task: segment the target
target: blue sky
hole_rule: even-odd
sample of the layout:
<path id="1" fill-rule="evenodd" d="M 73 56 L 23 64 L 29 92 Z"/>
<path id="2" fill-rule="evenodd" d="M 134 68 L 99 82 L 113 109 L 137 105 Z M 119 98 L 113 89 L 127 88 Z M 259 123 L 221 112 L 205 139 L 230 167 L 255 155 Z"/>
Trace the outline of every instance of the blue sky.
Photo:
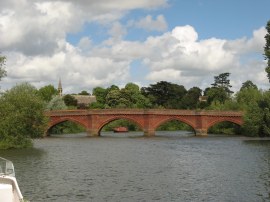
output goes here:
<path id="1" fill-rule="evenodd" d="M 155 16 L 160 15 L 164 15 L 168 24 L 168 30 L 170 30 L 177 26 L 186 25 L 192 25 L 199 34 L 199 39 L 205 39 L 213 37 L 224 39 L 232 39 L 240 38 L 244 36 L 248 37 L 252 37 L 252 31 L 262 26 L 265 26 L 270 17 L 269 13 L 270 1 L 266 0 L 253 1 L 239 0 L 169 0 L 167 5 L 158 9 L 146 10 L 134 10 L 129 12 L 124 18 L 120 20 L 122 24 L 127 24 L 130 19 L 139 20 L 142 16 L 151 15 Z M 97 44 L 108 37 L 106 30 L 106 27 L 96 23 L 88 23 L 84 26 L 82 31 L 74 34 L 68 34 L 67 40 L 76 45 L 81 36 L 89 35 Z M 154 35 L 160 34 L 156 32 L 153 33 L 145 32 L 143 34 L 141 30 L 134 28 L 130 28 L 126 38 L 129 40 L 144 40 L 149 34 Z"/>
<path id="2" fill-rule="evenodd" d="M 231 72 L 231 82 L 236 92 L 246 80 L 251 80 L 261 88 L 270 88 L 264 71 L 265 63 L 263 56 L 264 37 L 266 33 L 264 27 L 269 19 L 270 0 L 247 1 L 241 0 L 143 0 L 131 1 L 113 0 L 109 1 L 101 0 L 83 1 L 61 0 L 57 1 L 43 0 L 11 0 L 7 2 L 0 1 L 0 52 L 7 57 L 7 66 L 8 75 L 1 83 L 2 89 L 6 89 L 19 82 L 28 81 L 38 88 L 50 84 L 56 85 L 60 76 L 66 93 L 79 92 L 83 90 L 91 91 L 95 87 L 99 86 L 106 87 L 115 84 L 122 86 L 129 82 L 134 82 L 141 86 L 145 86 L 163 80 L 183 85 L 188 89 L 194 86 L 204 89 L 213 82 L 213 76 L 226 72 Z"/>

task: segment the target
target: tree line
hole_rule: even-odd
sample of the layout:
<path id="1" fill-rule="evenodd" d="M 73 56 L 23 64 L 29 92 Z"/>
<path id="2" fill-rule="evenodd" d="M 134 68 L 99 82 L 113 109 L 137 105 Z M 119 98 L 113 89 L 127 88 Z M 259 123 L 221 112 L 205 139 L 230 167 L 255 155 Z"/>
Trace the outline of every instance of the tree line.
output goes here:
<path id="1" fill-rule="evenodd" d="M 244 124 L 240 132 L 245 135 L 265 137 L 270 135 L 270 90 L 261 90 L 250 80 L 244 82 L 238 92 L 232 92 L 230 82 L 230 72 L 225 72 L 213 77 L 213 82 L 209 87 L 203 90 L 198 87 L 193 87 L 187 90 L 183 85 L 162 81 L 152 84 L 147 87 L 140 87 L 133 83 L 128 83 L 123 88 L 113 85 L 107 88 L 99 87 L 94 88 L 92 94 L 96 96 L 96 102 L 92 103 L 88 106 L 82 106 L 91 109 L 126 108 L 146 108 L 182 109 L 203 110 L 239 110 L 244 111 Z M 15 86 L 1 94 L 0 99 L 0 149 L 13 148 L 22 148 L 32 146 L 31 138 L 41 137 L 47 126 L 47 120 L 44 114 L 44 110 L 67 109 L 72 109 L 77 108 L 77 102 L 73 95 L 57 96 L 58 92 L 53 85 L 48 85 L 38 89 L 28 83 L 23 83 Z M 265 37 L 266 41 L 264 49 L 264 54 L 267 64 L 265 70 L 270 83 L 270 20 L 266 26 L 267 33 Z M 5 63 L 6 58 L 0 55 L 0 80 L 6 76 Z M 79 94 L 86 95 L 90 94 L 86 91 L 83 91 Z"/>

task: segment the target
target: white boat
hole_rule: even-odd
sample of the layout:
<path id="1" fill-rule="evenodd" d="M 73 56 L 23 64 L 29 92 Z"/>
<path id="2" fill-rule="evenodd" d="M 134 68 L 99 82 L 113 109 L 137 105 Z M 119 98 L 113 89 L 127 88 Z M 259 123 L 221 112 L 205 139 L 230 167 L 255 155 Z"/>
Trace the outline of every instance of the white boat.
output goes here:
<path id="1" fill-rule="evenodd" d="M 0 157 L 0 202 L 20 202 L 24 201 L 16 179 L 15 176 L 15 172 L 14 167 L 12 162 L 6 159 Z"/>

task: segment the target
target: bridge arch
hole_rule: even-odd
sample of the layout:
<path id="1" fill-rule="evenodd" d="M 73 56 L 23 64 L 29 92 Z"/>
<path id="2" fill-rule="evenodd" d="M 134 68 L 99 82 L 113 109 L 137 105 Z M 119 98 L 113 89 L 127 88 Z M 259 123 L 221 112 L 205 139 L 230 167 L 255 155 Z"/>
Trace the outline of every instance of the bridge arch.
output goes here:
<path id="1" fill-rule="evenodd" d="M 139 126 L 140 129 L 143 130 L 143 126 L 142 123 L 141 123 L 136 119 L 131 117 L 123 116 L 115 116 L 110 118 L 109 118 L 105 120 L 102 122 L 100 122 L 100 125 L 98 127 L 98 135 L 100 136 L 101 131 L 104 126 L 116 120 L 121 120 L 119 119 L 130 121 L 132 123 L 137 124 L 135 125 Z"/>
<path id="2" fill-rule="evenodd" d="M 235 124 L 239 126 L 241 126 L 243 123 L 243 121 L 239 119 L 230 118 L 226 117 L 222 117 L 224 118 L 220 118 L 215 120 L 211 122 L 207 125 L 207 129 L 208 129 L 216 124 L 224 122 L 230 122 Z"/>
<path id="3" fill-rule="evenodd" d="M 77 124 L 82 126 L 83 127 L 87 130 L 87 125 L 84 124 L 86 123 L 81 122 L 81 121 L 71 117 L 65 117 L 60 119 L 54 120 L 54 121 L 50 123 L 45 132 L 45 136 L 48 136 L 49 134 L 50 129 L 51 129 L 55 126 L 61 123 L 63 123 L 67 121 L 69 121 Z"/>
<path id="4" fill-rule="evenodd" d="M 161 125 L 170 121 L 174 121 L 175 120 L 183 123 L 186 124 L 192 128 L 195 133 L 195 125 L 190 121 L 189 121 L 182 117 L 167 117 L 163 119 L 156 123 L 156 125 L 154 127 L 155 132 L 157 128 Z"/>

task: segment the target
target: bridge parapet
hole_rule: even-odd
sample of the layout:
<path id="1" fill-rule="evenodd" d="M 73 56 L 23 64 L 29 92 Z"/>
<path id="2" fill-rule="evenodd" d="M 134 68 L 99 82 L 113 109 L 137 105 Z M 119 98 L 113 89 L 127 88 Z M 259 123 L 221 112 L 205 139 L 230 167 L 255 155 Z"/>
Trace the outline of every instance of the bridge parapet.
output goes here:
<path id="1" fill-rule="evenodd" d="M 141 115 L 139 114 L 152 115 L 189 115 L 200 116 L 204 115 L 209 116 L 243 116 L 244 112 L 234 111 L 230 111 L 202 110 L 187 110 L 167 109 L 93 109 L 91 110 L 61 110 L 45 111 L 45 115 L 50 116 L 57 116 L 78 115 L 88 115 L 97 114 L 95 115 L 102 114 L 108 114 L 112 115 L 125 114 L 136 114 Z"/>
<path id="2" fill-rule="evenodd" d="M 77 115 L 88 115 L 88 114 L 87 110 L 54 110 L 50 111 L 45 111 L 45 115 L 50 117 L 53 116 L 62 116 Z"/>

